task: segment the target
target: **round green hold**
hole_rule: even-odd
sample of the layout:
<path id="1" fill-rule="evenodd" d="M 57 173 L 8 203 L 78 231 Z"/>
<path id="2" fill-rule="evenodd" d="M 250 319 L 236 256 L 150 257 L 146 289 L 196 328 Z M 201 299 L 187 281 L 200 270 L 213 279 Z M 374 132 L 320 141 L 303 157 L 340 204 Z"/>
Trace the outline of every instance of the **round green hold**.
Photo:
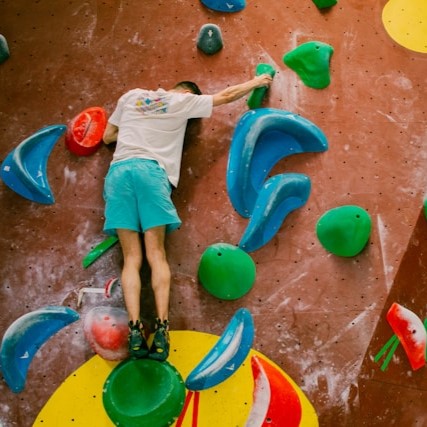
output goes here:
<path id="1" fill-rule="evenodd" d="M 185 398 L 185 385 L 178 371 L 168 362 L 160 362 L 148 359 L 127 359 L 116 367 L 109 375 L 104 385 L 103 394 L 103 404 L 108 415 L 115 425 L 129 427 L 151 427 L 155 426 L 164 427 L 171 425 L 178 417 L 182 410 Z"/>
<path id="2" fill-rule="evenodd" d="M 360 253 L 366 245 L 369 239 L 371 232 L 372 222 L 369 214 L 363 208 L 352 205 L 347 205 L 328 210 L 318 221 L 316 227 L 317 236 L 320 242 L 326 250 L 336 255 L 346 257 L 351 257 Z"/>
<path id="3" fill-rule="evenodd" d="M 256 273 L 255 263 L 249 254 L 237 247 L 230 244 L 223 243 L 220 243 L 209 246 L 202 255 L 199 265 L 198 274 L 200 282 L 205 289 L 211 294 L 219 299 L 230 300 L 238 299 L 250 291 L 255 281 Z"/>

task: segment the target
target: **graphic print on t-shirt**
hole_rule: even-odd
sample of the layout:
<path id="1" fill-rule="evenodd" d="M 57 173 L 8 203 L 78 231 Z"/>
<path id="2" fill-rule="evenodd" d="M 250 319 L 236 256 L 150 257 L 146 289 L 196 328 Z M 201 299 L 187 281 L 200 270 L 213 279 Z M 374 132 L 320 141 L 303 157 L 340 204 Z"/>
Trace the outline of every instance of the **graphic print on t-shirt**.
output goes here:
<path id="1" fill-rule="evenodd" d="M 162 114 L 167 112 L 168 108 L 168 104 L 166 96 L 157 96 L 154 98 L 147 97 L 142 95 L 142 96 L 138 97 L 135 104 L 136 110 L 140 112 L 145 115 L 150 114 Z"/>

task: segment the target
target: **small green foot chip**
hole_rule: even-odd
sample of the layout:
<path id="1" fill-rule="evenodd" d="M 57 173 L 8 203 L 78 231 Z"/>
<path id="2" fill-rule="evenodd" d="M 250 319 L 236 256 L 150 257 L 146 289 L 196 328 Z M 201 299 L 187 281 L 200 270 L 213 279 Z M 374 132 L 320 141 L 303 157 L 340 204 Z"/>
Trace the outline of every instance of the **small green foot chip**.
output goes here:
<path id="1" fill-rule="evenodd" d="M 424 213 L 426 220 L 427 218 L 427 197 L 424 202 Z"/>
<path id="2" fill-rule="evenodd" d="M 324 43 L 316 41 L 313 41 L 302 44 L 293 50 L 284 55 L 283 60 L 285 64 L 299 75 L 305 85 L 312 88 L 321 89 L 327 87 L 330 83 L 330 73 L 329 69 L 330 59 L 334 51 L 333 47 Z"/>
<path id="3" fill-rule="evenodd" d="M 6 61 L 10 56 L 10 54 L 6 38 L 2 35 L 0 33 L 0 64 Z"/>
<path id="4" fill-rule="evenodd" d="M 337 0 L 312 0 L 319 9 L 332 7 L 333 6 L 336 4 L 337 4 Z"/>
<path id="5" fill-rule="evenodd" d="M 222 49 L 223 45 L 222 35 L 220 29 L 217 25 L 213 24 L 206 24 L 201 27 L 198 37 L 197 42 L 197 47 L 207 55 L 212 55 L 216 53 Z"/>
<path id="6" fill-rule="evenodd" d="M 250 109 L 259 108 L 261 105 L 267 90 L 267 87 L 262 87 L 256 89 L 252 91 L 247 101 L 247 104 Z M 259 63 L 256 68 L 256 75 L 258 76 L 264 74 L 268 74 L 273 78 L 276 72 L 274 68 L 269 64 Z"/>

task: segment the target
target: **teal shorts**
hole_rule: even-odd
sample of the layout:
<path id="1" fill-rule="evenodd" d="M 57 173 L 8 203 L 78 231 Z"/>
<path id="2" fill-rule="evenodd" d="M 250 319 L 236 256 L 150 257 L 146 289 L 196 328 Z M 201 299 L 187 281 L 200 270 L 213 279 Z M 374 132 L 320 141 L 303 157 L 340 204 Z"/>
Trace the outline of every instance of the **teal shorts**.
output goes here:
<path id="1" fill-rule="evenodd" d="M 171 198 L 172 188 L 165 171 L 156 161 L 144 159 L 131 159 L 117 162 L 111 165 L 105 180 L 104 190 L 105 212 L 104 232 L 110 235 L 116 235 L 116 229 L 126 229 L 138 232 L 144 232 L 153 227 L 165 225 L 168 233 L 181 226 L 181 222 Z"/>

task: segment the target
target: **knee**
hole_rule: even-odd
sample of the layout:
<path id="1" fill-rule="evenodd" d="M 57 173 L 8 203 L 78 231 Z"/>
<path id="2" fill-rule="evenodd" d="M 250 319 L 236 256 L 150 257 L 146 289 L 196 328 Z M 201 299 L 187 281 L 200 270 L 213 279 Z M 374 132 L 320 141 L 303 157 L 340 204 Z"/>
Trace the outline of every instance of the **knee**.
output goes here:
<path id="1" fill-rule="evenodd" d="M 131 268 L 135 269 L 140 270 L 142 266 L 142 256 L 138 254 L 134 254 L 130 255 L 124 256 L 124 268 Z"/>

